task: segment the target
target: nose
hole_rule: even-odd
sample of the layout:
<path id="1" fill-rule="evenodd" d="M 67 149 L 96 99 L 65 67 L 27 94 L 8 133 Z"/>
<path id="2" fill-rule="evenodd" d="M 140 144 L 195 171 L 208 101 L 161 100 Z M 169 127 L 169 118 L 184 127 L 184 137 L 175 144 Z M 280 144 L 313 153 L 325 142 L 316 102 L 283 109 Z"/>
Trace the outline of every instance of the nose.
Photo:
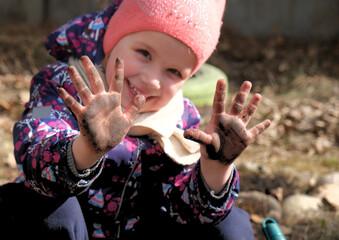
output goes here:
<path id="1" fill-rule="evenodd" d="M 159 90 L 161 86 L 161 81 L 162 77 L 161 75 L 161 71 L 154 68 L 146 68 L 145 67 L 144 72 L 141 77 L 141 81 L 148 89 L 153 91 L 155 90 Z"/>

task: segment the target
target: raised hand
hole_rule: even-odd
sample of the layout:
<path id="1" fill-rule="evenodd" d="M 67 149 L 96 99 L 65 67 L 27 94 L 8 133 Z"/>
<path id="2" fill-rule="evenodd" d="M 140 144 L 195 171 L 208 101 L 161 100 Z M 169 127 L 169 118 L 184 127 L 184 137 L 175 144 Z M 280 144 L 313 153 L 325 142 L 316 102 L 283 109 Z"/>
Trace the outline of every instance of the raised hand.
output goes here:
<path id="1" fill-rule="evenodd" d="M 83 103 L 83 106 L 78 102 L 67 92 L 63 88 L 59 88 L 58 93 L 63 100 L 70 108 L 75 115 L 78 121 L 80 130 L 80 138 L 89 150 L 98 154 L 104 154 L 121 142 L 127 133 L 136 115 L 137 115 L 145 100 L 145 96 L 137 95 L 123 112 L 121 108 L 121 92 L 123 87 L 124 75 L 124 65 L 122 60 L 118 58 L 115 64 L 115 75 L 110 84 L 108 91 L 105 90 L 103 82 L 96 68 L 88 57 L 82 56 L 81 60 L 89 80 L 92 92 L 87 86 L 75 68 L 71 65 L 68 69 L 68 73 Z"/>
<path id="2" fill-rule="evenodd" d="M 260 94 L 255 94 L 249 104 L 244 109 L 244 105 L 246 101 L 252 85 L 251 83 L 247 81 L 243 83 L 235 98 L 227 115 L 225 112 L 225 97 L 226 83 L 222 80 L 218 80 L 213 105 L 213 112 L 209 123 L 204 132 L 197 129 L 190 129 L 185 131 L 184 136 L 189 139 L 193 140 L 202 144 L 202 158 L 207 157 L 213 160 L 217 160 L 222 163 L 228 165 L 232 163 L 242 152 L 248 145 L 254 141 L 256 137 L 269 127 L 270 123 L 270 120 L 266 120 L 247 130 L 246 127 L 257 108 L 262 98 Z"/>

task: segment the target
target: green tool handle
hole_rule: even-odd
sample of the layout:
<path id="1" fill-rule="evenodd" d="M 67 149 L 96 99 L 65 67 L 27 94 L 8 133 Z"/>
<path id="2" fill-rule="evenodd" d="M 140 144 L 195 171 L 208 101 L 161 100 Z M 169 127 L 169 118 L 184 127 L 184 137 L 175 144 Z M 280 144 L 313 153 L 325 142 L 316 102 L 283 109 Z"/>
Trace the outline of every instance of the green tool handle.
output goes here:
<path id="1" fill-rule="evenodd" d="M 286 238 L 282 232 L 278 224 L 275 220 L 270 218 L 266 218 L 262 223 L 262 228 L 267 240 L 286 240 Z"/>

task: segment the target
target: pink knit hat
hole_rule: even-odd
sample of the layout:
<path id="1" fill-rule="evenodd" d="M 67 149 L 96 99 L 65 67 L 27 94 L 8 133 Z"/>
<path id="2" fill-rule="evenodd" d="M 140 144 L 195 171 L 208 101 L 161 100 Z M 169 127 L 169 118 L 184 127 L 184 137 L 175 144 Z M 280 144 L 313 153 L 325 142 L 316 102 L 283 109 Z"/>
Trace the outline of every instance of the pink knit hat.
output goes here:
<path id="1" fill-rule="evenodd" d="M 179 40 L 185 44 L 195 53 L 197 61 L 192 73 L 198 70 L 201 66 L 210 56 L 214 50 L 218 42 L 226 0 L 123 0 L 121 4 L 110 20 L 104 37 L 103 44 L 104 51 L 107 56 L 121 38 L 129 34 L 141 31 L 156 31 L 167 34 Z"/>

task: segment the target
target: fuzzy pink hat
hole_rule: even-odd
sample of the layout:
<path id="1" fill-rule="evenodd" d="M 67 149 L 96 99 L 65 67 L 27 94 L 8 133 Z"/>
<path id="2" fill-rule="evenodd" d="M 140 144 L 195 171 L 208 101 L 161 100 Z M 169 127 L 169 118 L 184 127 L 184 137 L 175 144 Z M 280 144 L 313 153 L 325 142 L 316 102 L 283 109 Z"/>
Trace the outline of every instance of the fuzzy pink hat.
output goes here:
<path id="1" fill-rule="evenodd" d="M 129 34 L 141 31 L 156 31 L 167 34 L 179 40 L 185 44 L 195 53 L 197 61 L 192 74 L 198 70 L 201 66 L 210 56 L 214 50 L 218 42 L 226 0 L 123 0 L 121 4 L 110 20 L 104 37 L 103 44 L 104 51 L 107 56 L 121 38 Z"/>

